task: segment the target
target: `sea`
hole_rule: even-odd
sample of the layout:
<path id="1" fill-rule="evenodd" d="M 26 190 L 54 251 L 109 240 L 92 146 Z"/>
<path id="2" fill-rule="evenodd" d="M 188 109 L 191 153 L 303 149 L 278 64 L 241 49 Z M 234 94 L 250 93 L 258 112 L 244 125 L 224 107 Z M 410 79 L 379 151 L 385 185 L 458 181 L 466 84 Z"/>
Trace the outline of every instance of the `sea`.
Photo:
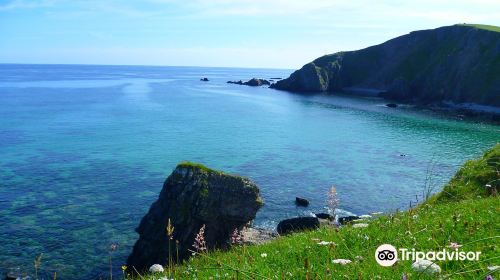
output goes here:
<path id="1" fill-rule="evenodd" d="M 34 260 L 41 256 L 37 274 L 39 278 L 52 279 L 55 271 L 58 279 L 109 279 L 110 261 L 115 279 L 121 275 L 121 268 L 139 235 L 134 230 L 158 196 L 164 181 L 179 162 L 186 160 L 202 163 L 208 167 L 251 178 L 260 188 L 264 203 L 254 222 L 254 226 L 273 230 L 282 219 L 325 211 L 328 190 L 334 185 L 338 194 L 341 215 L 356 215 L 403 210 L 422 201 L 428 191 L 438 192 L 465 161 L 477 157 L 500 140 L 500 127 L 486 123 L 464 120 L 451 115 L 405 105 L 394 108 L 385 107 L 387 101 L 374 97 L 339 94 L 298 94 L 261 87 L 228 84 L 227 81 L 247 80 L 254 77 L 268 79 L 289 77 L 293 69 L 264 69 L 142 66 L 48 65 L 0 64 L 0 277 L 9 272 L 35 276 Z M 297 207 L 294 202 L 297 195 L 311 201 L 308 208 Z M 110 251 L 111 244 L 117 244 L 116 251 Z M 199 81 L 206 77 L 208 82 Z"/>

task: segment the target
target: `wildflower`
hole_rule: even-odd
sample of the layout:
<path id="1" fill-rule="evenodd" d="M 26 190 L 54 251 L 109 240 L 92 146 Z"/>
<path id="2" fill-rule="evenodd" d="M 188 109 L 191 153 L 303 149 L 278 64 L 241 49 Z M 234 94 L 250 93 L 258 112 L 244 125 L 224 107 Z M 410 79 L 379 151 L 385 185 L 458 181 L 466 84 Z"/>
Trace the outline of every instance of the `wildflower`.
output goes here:
<path id="1" fill-rule="evenodd" d="M 241 232 L 236 227 L 231 236 L 231 244 L 234 245 L 241 245 L 243 242 L 243 236 L 242 232 Z"/>
<path id="2" fill-rule="evenodd" d="M 149 272 L 153 273 L 157 273 L 164 272 L 164 269 L 162 265 L 159 264 L 155 264 L 153 265 L 149 268 Z"/>
<path id="3" fill-rule="evenodd" d="M 402 276 L 401 280 L 407 280 L 407 278 L 406 274 L 403 273 Z"/>
<path id="4" fill-rule="evenodd" d="M 351 260 L 345 259 L 336 259 L 332 260 L 333 265 L 334 264 L 337 264 L 346 265 L 352 262 Z"/>
<path id="5" fill-rule="evenodd" d="M 166 227 L 167 234 L 170 240 L 172 240 L 173 239 L 174 227 L 172 226 L 170 218 L 168 220 L 167 229 Z"/>
<path id="6" fill-rule="evenodd" d="M 454 242 L 451 242 L 449 246 L 448 244 L 448 247 L 454 250 L 457 250 L 461 247 L 463 246 L 459 244 Z"/>
<path id="7" fill-rule="evenodd" d="M 485 280 L 494 280 L 492 276 L 491 275 L 487 275 L 489 276 L 486 276 Z"/>
<path id="8" fill-rule="evenodd" d="M 122 265 L 122 267 L 121 267 L 123 272 L 125 272 L 127 270 L 127 266 L 126 265 Z"/>
<path id="9" fill-rule="evenodd" d="M 436 264 L 428 260 L 417 260 L 419 261 L 415 261 L 412 265 L 412 269 L 417 272 L 424 272 L 432 274 L 441 272 L 441 268 Z"/>
<path id="10" fill-rule="evenodd" d="M 328 212 L 334 217 L 335 217 L 335 213 L 340 204 L 340 201 L 337 196 L 337 192 L 335 187 L 333 186 L 332 186 L 329 191 L 327 197 Z"/>
<path id="11" fill-rule="evenodd" d="M 413 219 L 417 219 L 418 218 L 418 214 L 417 216 L 416 214 L 412 216 Z"/>
<path id="12" fill-rule="evenodd" d="M 268 257 L 267 256 L 267 253 L 261 253 L 261 255 L 260 256 L 264 258 Z"/>
<path id="13" fill-rule="evenodd" d="M 495 271 L 500 269 L 500 266 L 489 266 L 486 268 L 490 271 Z"/>
<path id="14" fill-rule="evenodd" d="M 356 256 L 355 259 L 359 261 L 363 261 L 365 259 L 361 256 Z"/>
<path id="15" fill-rule="evenodd" d="M 207 251 L 206 243 L 205 238 L 205 225 L 203 225 L 200 229 L 198 234 L 196 235 L 195 240 L 193 246 L 198 252 L 203 252 Z"/>
<path id="16" fill-rule="evenodd" d="M 368 227 L 368 224 L 366 223 L 359 223 L 355 224 L 351 227 L 356 228 L 364 228 Z"/>
<path id="17" fill-rule="evenodd" d="M 323 246 L 332 245 L 337 245 L 333 242 L 326 241 L 322 241 L 316 244 Z"/>

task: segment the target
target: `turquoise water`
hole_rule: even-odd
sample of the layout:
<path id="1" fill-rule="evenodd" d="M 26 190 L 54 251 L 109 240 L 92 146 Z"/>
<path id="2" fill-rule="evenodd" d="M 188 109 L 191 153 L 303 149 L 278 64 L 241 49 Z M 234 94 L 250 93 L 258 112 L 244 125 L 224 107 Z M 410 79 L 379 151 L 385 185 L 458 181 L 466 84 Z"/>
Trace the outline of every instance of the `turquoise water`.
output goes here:
<path id="1" fill-rule="evenodd" d="M 381 99 L 323 95 L 303 96 L 269 89 L 226 84 L 228 80 L 289 76 L 290 70 L 171 67 L 11 65 L 0 65 L 0 272 L 13 268 L 32 273 L 33 259 L 42 252 L 42 273 L 51 274 L 57 270 L 58 279 L 88 279 L 107 275 L 110 243 L 118 243 L 118 250 L 113 253 L 114 271 L 118 274 L 137 237 L 134 229 L 157 196 L 165 179 L 178 162 L 185 160 L 198 161 L 211 167 L 250 177 L 260 186 L 265 203 L 255 222 L 258 226 L 273 228 L 280 219 L 323 209 L 327 190 L 333 185 L 337 187 L 343 213 L 361 214 L 406 208 L 421 198 L 426 175 L 431 173 L 436 190 L 455 172 L 460 164 L 500 141 L 499 126 L 453 120 L 409 107 L 385 108 Z M 293 202 L 297 194 L 311 200 L 310 209 L 297 209 Z M 211 82 L 199 82 L 200 77 L 208 77 Z"/>

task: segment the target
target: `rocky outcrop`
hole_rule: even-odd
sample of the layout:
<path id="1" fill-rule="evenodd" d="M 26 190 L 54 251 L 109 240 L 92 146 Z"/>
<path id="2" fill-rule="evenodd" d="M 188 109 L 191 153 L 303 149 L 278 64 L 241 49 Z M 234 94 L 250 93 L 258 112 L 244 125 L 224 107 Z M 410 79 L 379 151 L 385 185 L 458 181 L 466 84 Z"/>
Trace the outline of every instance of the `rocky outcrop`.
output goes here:
<path id="1" fill-rule="evenodd" d="M 269 85 L 271 84 L 268 80 L 255 78 L 252 78 L 252 79 L 246 82 L 240 81 L 242 80 L 236 81 L 229 81 L 226 83 L 242 85 L 255 86 Z"/>
<path id="2" fill-rule="evenodd" d="M 429 30 L 415 31 L 388 41 L 382 44 L 355 51 L 341 52 L 321 57 L 308 64 L 291 74 L 289 78 L 274 83 L 271 87 L 277 89 L 300 92 L 332 92 L 352 88 L 369 89 L 374 92 L 380 92 L 381 96 L 391 99 L 422 104 L 439 103 L 449 101 L 456 103 L 474 103 L 500 107 L 500 46 L 500 33 L 480 26 L 455 25 Z"/>
<path id="3" fill-rule="evenodd" d="M 307 199 L 299 197 L 296 197 L 295 202 L 296 205 L 299 206 L 305 207 L 309 206 L 309 201 Z"/>
<path id="4" fill-rule="evenodd" d="M 308 230 L 319 228 L 320 224 L 320 223 L 317 217 L 298 217 L 294 218 L 283 220 L 278 224 L 277 228 L 277 232 L 281 235 L 289 234 L 290 232 Z"/>
<path id="5" fill-rule="evenodd" d="M 134 267 L 140 272 L 145 270 L 155 263 L 162 264 L 168 263 L 169 249 L 172 254 L 176 255 L 178 250 L 180 261 L 192 254 L 188 250 L 194 250 L 192 246 L 196 235 L 204 224 L 205 226 L 205 241 L 208 249 L 219 248 L 226 248 L 229 243 L 230 236 L 236 228 L 240 229 L 250 221 L 254 219 L 257 211 L 263 205 L 259 189 L 250 179 L 242 177 L 230 175 L 210 169 L 202 165 L 190 163 L 180 163 L 166 180 L 157 201 L 153 203 L 148 213 L 144 216 L 136 230 L 140 235 L 127 262 L 129 268 Z M 169 221 L 174 229 L 171 239 L 167 236 L 167 228 Z"/>

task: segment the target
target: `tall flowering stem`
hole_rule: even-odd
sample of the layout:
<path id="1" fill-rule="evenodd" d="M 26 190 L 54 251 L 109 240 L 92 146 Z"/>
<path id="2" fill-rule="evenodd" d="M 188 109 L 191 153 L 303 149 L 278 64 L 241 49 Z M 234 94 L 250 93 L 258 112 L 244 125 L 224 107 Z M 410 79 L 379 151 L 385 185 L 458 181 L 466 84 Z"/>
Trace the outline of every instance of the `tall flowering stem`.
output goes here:
<path id="1" fill-rule="evenodd" d="M 332 186 L 328 192 L 327 197 L 327 203 L 328 211 L 334 218 L 336 214 L 335 211 L 338 209 L 340 205 L 340 201 L 337 195 L 336 187 L 334 186 Z"/>
<path id="2" fill-rule="evenodd" d="M 243 235 L 241 231 L 236 228 L 235 228 L 231 236 L 231 245 L 239 245 L 243 244 Z"/>
<path id="3" fill-rule="evenodd" d="M 173 240 L 174 228 L 174 227 L 171 222 L 171 220 L 169 217 L 168 222 L 166 229 L 168 240 L 168 248 L 169 254 L 168 261 L 169 261 L 168 265 L 169 273 L 173 266 L 172 261 L 171 243 L 171 240 Z"/>
<path id="4" fill-rule="evenodd" d="M 196 235 L 193 246 L 196 250 L 196 251 L 200 253 L 208 251 L 207 250 L 205 238 L 205 223 L 200 229 L 198 234 Z"/>

